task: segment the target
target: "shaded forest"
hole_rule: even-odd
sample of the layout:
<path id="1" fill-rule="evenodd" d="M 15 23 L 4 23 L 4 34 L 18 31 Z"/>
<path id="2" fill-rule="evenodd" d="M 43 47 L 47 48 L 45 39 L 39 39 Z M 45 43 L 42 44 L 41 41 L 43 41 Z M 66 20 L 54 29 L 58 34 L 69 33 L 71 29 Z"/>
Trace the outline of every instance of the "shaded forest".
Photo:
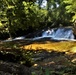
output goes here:
<path id="1" fill-rule="evenodd" d="M 10 38 L 14 38 L 14 37 L 26 35 L 30 33 L 33 33 L 39 30 L 41 30 L 45 28 L 52 27 L 50 28 L 55 27 L 59 27 L 60 25 L 65 26 L 73 26 L 75 29 L 75 25 L 76 13 L 75 6 L 76 2 L 73 0 L 71 0 L 71 3 L 70 0 L 66 1 L 68 0 L 30 0 L 32 1 L 28 0 L 21 0 L 23 1 L 17 0 L 10 0 L 4 1 L 6 0 L 1 0 L 0 3 L 0 12 L 1 10 L 0 15 L 0 39 L 6 39 L 10 37 Z"/>
<path id="2" fill-rule="evenodd" d="M 38 33 L 42 32 L 43 28 L 45 30 L 49 28 L 51 29 L 52 28 L 66 27 L 69 28 L 70 26 L 73 31 L 73 33 L 76 37 L 76 0 L 0 0 L 0 75 L 76 75 L 76 39 L 63 40 L 58 40 L 54 39 L 50 40 L 47 38 L 42 38 L 37 40 L 33 40 L 33 38 L 31 38 L 32 37 L 36 36 Z M 13 38 L 18 37 L 21 36 L 25 36 L 25 39 L 17 40 L 7 40 L 10 39 L 15 39 Z M 61 34 L 63 35 L 62 37 L 65 35 Z M 62 35 L 58 36 L 61 37 L 61 36 Z M 66 31 L 68 30 L 67 28 Z"/>

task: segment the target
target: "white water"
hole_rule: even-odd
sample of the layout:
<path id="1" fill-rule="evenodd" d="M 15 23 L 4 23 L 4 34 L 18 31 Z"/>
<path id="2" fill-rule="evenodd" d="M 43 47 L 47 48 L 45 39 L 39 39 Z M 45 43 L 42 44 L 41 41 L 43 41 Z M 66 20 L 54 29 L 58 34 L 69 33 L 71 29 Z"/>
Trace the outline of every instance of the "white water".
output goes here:
<path id="1" fill-rule="evenodd" d="M 44 30 L 41 37 L 36 37 L 31 39 L 27 39 L 30 40 L 37 40 L 45 38 L 48 38 L 46 39 L 50 38 L 50 40 L 60 40 L 58 41 L 63 40 L 65 40 L 76 41 L 74 38 L 73 32 L 71 28 L 57 28 L 59 29 L 55 29 L 49 30 L 49 29 L 45 31 Z M 26 39 L 27 40 L 25 37 L 26 36 L 20 36 L 22 37 L 17 37 L 11 40 L 12 39 L 8 40 L 4 40 L 3 42 L 7 42 L 12 41 Z"/>
<path id="2" fill-rule="evenodd" d="M 54 30 L 53 29 L 51 30 L 47 29 L 49 30 L 47 30 L 42 33 L 42 37 L 53 37 L 54 35 Z"/>
<path id="3" fill-rule="evenodd" d="M 73 32 L 71 28 L 57 28 L 59 29 L 54 30 L 56 29 L 49 30 L 49 29 L 43 32 L 41 37 L 35 37 L 34 40 L 41 39 L 41 38 L 50 37 L 50 39 L 55 40 L 74 40 L 74 37 Z"/>
<path id="4" fill-rule="evenodd" d="M 62 39 L 60 38 L 69 39 L 74 39 L 74 37 L 73 32 L 71 28 L 60 28 L 52 35 L 54 35 L 53 38 L 55 38 Z"/>

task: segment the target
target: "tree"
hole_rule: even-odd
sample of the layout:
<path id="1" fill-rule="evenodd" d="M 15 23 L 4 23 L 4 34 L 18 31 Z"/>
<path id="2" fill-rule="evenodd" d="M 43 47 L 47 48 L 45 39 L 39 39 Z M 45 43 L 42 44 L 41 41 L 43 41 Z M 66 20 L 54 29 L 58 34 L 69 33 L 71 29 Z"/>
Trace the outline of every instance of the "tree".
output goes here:
<path id="1" fill-rule="evenodd" d="M 34 2 L 35 0 L 30 1 L 28 0 L 21 0 L 23 1 L 19 0 L 6 0 L 8 1 L 2 0 L 0 4 L 1 5 L 1 9 L 2 13 L 1 12 L 2 18 L 0 18 L 1 20 L 2 25 L 5 27 L 5 31 L 7 29 L 8 32 L 10 37 L 12 38 L 12 35 L 10 34 L 15 33 L 16 30 L 20 29 L 25 30 L 23 29 L 27 30 L 30 26 L 34 28 L 34 29 L 38 29 L 36 28 L 40 27 L 40 22 L 43 21 L 45 15 L 46 15 L 46 11 L 43 9 L 39 9 L 38 7 Z M 44 11 L 45 13 L 43 13 Z M 5 20 L 6 18 L 6 22 Z M 3 23 L 4 22 L 6 23 Z"/>
<path id="2" fill-rule="evenodd" d="M 49 14 L 49 20 L 51 20 L 54 26 L 59 26 L 59 24 L 65 25 L 66 23 L 66 25 L 70 22 L 71 16 L 70 18 L 70 14 L 66 13 L 65 5 L 66 7 L 66 4 L 62 1 L 64 0 L 49 0 L 49 8 L 48 6 L 49 11 L 48 16 Z"/>
<path id="3" fill-rule="evenodd" d="M 67 13 L 70 13 L 72 17 L 72 21 L 76 20 L 76 0 L 64 0 L 64 3 L 66 3 L 66 9 Z"/>
<path id="4" fill-rule="evenodd" d="M 1 29 L 3 26 L 3 31 L 7 31 L 8 32 L 10 37 L 12 37 L 12 33 L 14 33 L 15 34 L 17 30 L 22 29 L 22 30 L 26 30 L 27 31 L 30 27 L 35 30 L 37 30 L 45 26 L 48 26 L 48 22 L 49 23 L 50 23 L 49 25 L 52 26 L 59 26 L 59 24 L 63 24 L 64 25 L 70 22 L 71 16 L 71 14 L 66 12 L 67 6 L 67 4 L 65 3 L 68 3 L 63 1 L 65 0 L 46 0 L 47 2 L 46 7 L 41 7 L 43 2 L 43 0 L 6 0 L 0 0 L 0 12 L 1 10 L 0 15 L 0 23 L 1 27 L 0 25 Z M 75 10 L 73 12 L 75 15 Z M 38 5 L 37 2 L 37 1 L 38 1 Z M 44 23 L 43 25 L 41 24 Z"/>
<path id="5" fill-rule="evenodd" d="M 47 15 L 45 16 L 45 20 L 44 20 L 46 23 L 47 26 L 48 22 L 51 22 L 53 26 L 59 26 L 59 24 L 66 25 L 64 24 L 68 25 L 70 22 L 71 17 L 69 13 L 67 13 L 65 8 L 66 6 L 66 4 L 62 1 L 64 0 L 46 0 L 47 2 L 46 8 L 43 8 L 47 11 Z M 42 1 L 38 0 L 39 2 L 39 6 L 43 5 L 42 4 L 42 2 L 43 0 Z M 62 9 L 63 9 L 63 10 L 62 11 Z M 51 26 L 51 25 L 50 24 L 50 26 Z"/>

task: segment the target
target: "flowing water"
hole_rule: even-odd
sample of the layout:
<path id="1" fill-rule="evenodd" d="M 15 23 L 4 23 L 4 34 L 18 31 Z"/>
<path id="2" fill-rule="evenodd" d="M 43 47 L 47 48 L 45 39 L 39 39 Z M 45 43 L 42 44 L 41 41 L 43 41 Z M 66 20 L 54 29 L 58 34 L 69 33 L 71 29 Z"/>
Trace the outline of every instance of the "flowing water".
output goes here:
<path id="1" fill-rule="evenodd" d="M 53 37 L 54 38 L 56 38 L 61 39 L 59 38 L 68 39 L 74 39 L 74 37 L 73 32 L 71 28 L 58 28 L 56 32 L 54 32 Z"/>
<path id="2" fill-rule="evenodd" d="M 65 40 L 74 40 L 74 36 L 73 33 L 72 28 L 63 28 L 61 27 L 57 29 L 49 29 L 43 32 L 41 37 L 38 37 L 34 38 L 34 40 L 41 39 L 41 38 L 50 37 L 50 39 Z"/>

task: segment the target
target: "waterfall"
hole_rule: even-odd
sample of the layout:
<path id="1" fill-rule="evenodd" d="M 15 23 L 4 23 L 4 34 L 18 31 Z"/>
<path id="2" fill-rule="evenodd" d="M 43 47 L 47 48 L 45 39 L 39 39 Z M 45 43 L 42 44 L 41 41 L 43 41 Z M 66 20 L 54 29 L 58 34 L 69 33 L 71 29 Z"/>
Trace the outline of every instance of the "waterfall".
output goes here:
<path id="1" fill-rule="evenodd" d="M 61 28 L 57 28 L 49 29 L 45 31 L 45 29 L 42 33 L 42 36 L 33 38 L 33 40 L 37 40 L 45 38 L 49 39 L 50 37 L 50 40 L 72 40 L 73 41 L 74 40 L 74 36 L 73 33 L 72 28 L 67 28 L 59 27 Z M 76 41 L 76 40 L 75 39 L 75 41 Z"/>
<path id="2" fill-rule="evenodd" d="M 47 30 L 42 33 L 42 37 L 52 37 L 54 33 L 54 30 L 52 28 L 51 30 L 49 29 Z"/>
<path id="3" fill-rule="evenodd" d="M 42 33 L 42 37 L 51 37 L 53 39 L 74 39 L 74 37 L 73 32 L 71 28 L 59 28 L 55 31 L 54 29 L 45 31 Z"/>

